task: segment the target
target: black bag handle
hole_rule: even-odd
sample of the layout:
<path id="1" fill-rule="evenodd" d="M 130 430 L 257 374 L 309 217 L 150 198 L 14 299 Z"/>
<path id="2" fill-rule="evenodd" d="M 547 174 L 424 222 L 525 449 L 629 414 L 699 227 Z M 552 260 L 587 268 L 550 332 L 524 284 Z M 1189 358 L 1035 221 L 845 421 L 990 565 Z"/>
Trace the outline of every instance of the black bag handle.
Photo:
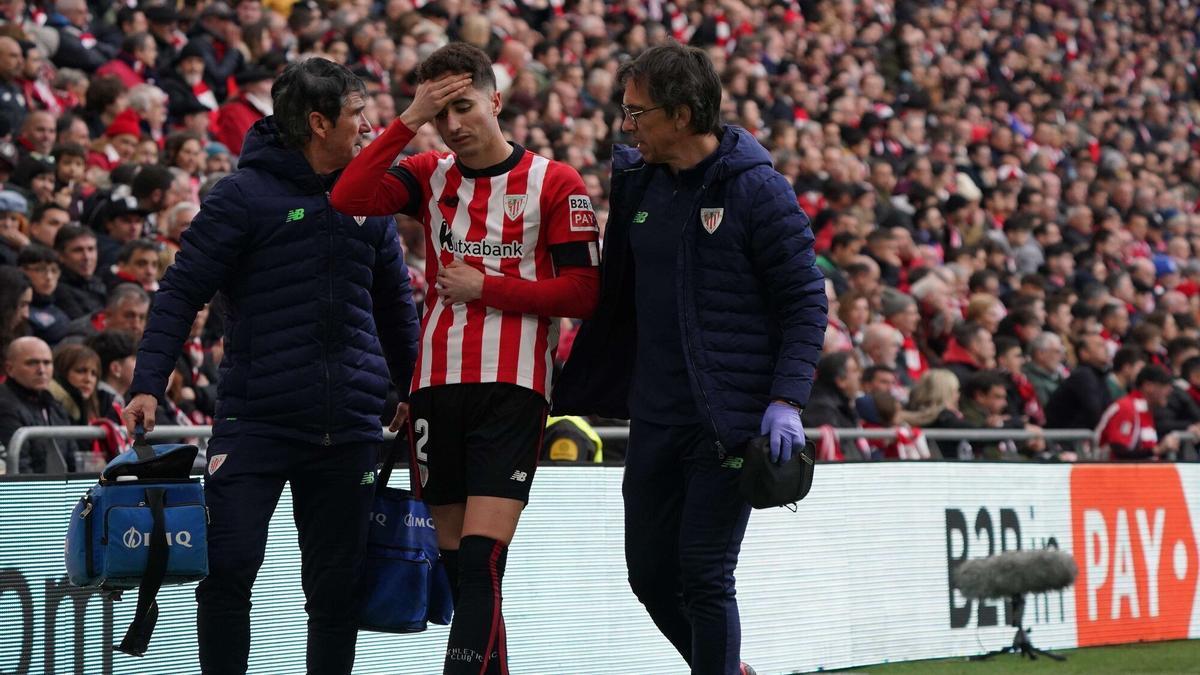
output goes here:
<path id="1" fill-rule="evenodd" d="M 395 463 L 400 455 L 401 447 L 407 445 L 407 436 L 406 431 L 402 429 L 396 436 L 392 442 L 386 445 L 382 459 L 382 465 L 378 476 L 376 480 L 376 489 L 379 490 L 387 487 Z"/>
<path id="2" fill-rule="evenodd" d="M 139 460 L 145 461 L 155 457 L 155 453 L 152 446 L 147 442 L 145 427 L 141 424 L 137 424 L 135 427 L 133 443 L 133 449 Z"/>
<path id="3" fill-rule="evenodd" d="M 147 650 L 159 614 L 156 598 L 165 576 L 169 554 L 166 536 L 164 506 L 165 488 L 146 488 L 145 493 L 151 511 L 153 523 L 150 539 L 147 566 L 140 585 L 135 616 L 117 650 L 136 657 L 142 657 Z M 141 442 L 145 444 L 144 433 L 140 433 Z"/>

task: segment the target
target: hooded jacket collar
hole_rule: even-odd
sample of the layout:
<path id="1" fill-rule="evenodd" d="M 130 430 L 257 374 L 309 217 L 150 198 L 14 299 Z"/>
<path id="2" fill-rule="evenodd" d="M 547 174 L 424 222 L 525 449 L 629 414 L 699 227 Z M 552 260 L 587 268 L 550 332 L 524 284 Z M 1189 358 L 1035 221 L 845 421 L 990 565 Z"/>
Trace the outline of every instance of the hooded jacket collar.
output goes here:
<path id="1" fill-rule="evenodd" d="M 314 171 L 300 149 L 285 146 L 280 138 L 278 128 L 272 115 L 256 121 L 246 137 L 239 163 L 239 169 L 244 167 L 260 169 L 294 184 L 307 194 L 319 194 L 329 190 L 340 171 L 323 177 Z"/>
<path id="2" fill-rule="evenodd" d="M 705 174 L 704 184 L 709 185 L 717 181 L 721 181 L 761 165 L 771 165 L 771 157 L 764 147 L 745 129 L 732 125 L 725 125 L 723 131 L 721 141 L 716 151 L 716 158 Z M 623 145 L 614 145 L 613 150 L 613 171 L 624 171 L 642 168 L 647 165 L 637 148 Z"/>

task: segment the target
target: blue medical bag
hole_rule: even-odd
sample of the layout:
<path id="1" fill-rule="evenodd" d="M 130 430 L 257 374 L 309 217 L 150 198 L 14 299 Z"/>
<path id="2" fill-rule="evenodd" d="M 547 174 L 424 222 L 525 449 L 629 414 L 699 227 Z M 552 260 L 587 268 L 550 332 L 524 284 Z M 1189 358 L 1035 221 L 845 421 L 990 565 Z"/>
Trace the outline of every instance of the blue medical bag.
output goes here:
<path id="1" fill-rule="evenodd" d="M 138 656 L 145 654 L 158 612 L 155 596 L 162 585 L 182 584 L 203 579 L 208 573 L 207 544 L 208 515 L 200 480 L 189 475 L 198 450 L 196 446 L 176 444 L 149 445 L 139 434 L 132 449 L 122 453 L 107 464 L 98 481 L 74 507 L 68 527 L 65 562 L 71 584 L 113 591 L 118 598 L 121 591 L 139 588 L 138 607 L 132 624 L 118 650 Z"/>
<path id="2" fill-rule="evenodd" d="M 364 567 L 356 591 L 360 607 L 359 629 L 379 632 L 404 633 L 425 631 L 429 622 L 448 626 L 454 613 L 449 577 L 441 563 L 433 521 L 427 505 L 407 490 L 387 487 L 396 453 L 395 447 L 405 442 L 400 436 L 385 457 L 382 470 L 376 481 L 376 496 L 371 514 Z"/>

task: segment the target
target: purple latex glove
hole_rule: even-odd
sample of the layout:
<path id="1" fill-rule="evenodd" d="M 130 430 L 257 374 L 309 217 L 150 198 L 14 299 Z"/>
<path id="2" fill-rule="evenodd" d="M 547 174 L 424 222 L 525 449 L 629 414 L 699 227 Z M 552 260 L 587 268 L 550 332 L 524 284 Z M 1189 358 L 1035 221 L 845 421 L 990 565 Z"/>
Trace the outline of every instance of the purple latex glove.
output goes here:
<path id="1" fill-rule="evenodd" d="M 780 402 L 772 402 L 766 410 L 761 425 L 760 434 L 770 436 L 770 457 L 773 462 L 786 463 L 792 458 L 793 450 L 797 451 L 803 447 L 806 441 L 799 410 L 789 404 Z"/>

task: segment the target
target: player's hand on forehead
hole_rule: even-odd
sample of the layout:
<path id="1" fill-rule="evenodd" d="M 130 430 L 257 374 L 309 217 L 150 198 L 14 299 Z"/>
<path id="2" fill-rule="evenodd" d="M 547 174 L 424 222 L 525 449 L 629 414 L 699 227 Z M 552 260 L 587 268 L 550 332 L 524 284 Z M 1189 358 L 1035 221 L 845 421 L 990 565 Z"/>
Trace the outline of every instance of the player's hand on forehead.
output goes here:
<path id="1" fill-rule="evenodd" d="M 472 74 L 448 73 L 434 79 L 422 82 L 418 86 L 412 103 L 403 116 L 406 123 L 412 122 L 419 126 L 435 118 L 450 103 L 466 94 L 472 86 Z"/>

